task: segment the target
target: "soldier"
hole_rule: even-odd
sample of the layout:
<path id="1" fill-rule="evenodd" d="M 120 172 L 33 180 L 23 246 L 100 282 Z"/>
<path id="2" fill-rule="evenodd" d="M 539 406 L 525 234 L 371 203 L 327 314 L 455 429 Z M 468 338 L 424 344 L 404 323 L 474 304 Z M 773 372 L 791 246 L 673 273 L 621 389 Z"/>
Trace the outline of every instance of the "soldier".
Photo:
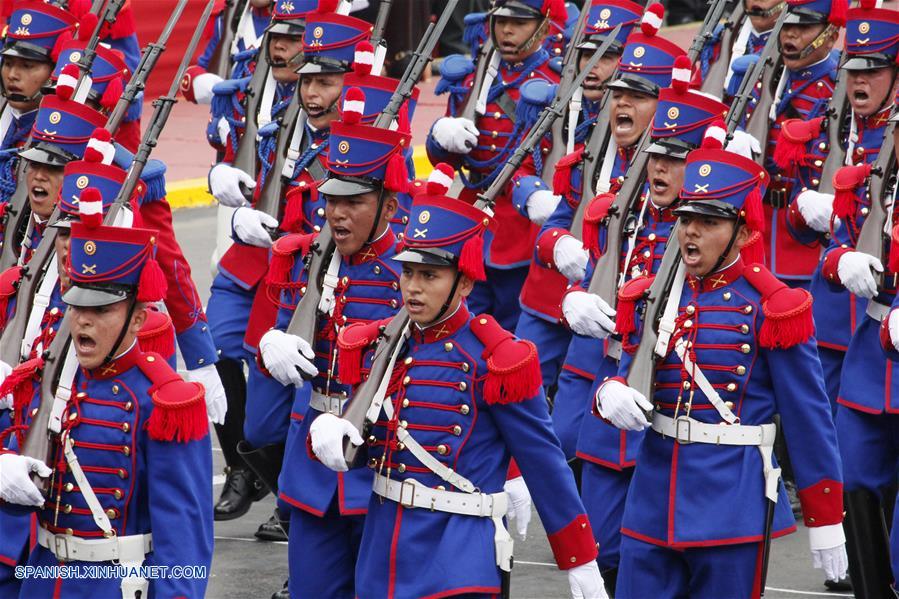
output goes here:
<path id="1" fill-rule="evenodd" d="M 674 86 L 659 91 L 659 104 L 651 129 L 651 143 L 645 150 L 650 155 L 647 165 L 648 190 L 625 218 L 630 222 L 620 248 L 613 249 L 599 243 L 609 235 L 604 223 L 616 198 L 611 194 L 602 194 L 590 201 L 585 213 L 583 237 L 590 248 L 591 260 L 584 280 L 569 289 L 561 303 L 566 322 L 579 337 L 572 344 L 569 355 L 587 352 L 598 362 L 589 373 L 594 380 L 590 393 L 581 387 L 579 397 L 559 397 L 554 410 L 578 408 L 580 413 L 572 416 L 580 426 L 576 432 L 576 456 L 583 461 L 581 494 L 599 544 L 599 566 L 610 594 L 614 595 L 619 559 L 621 519 L 642 436 L 641 432 L 619 430 L 602 419 L 583 415 L 592 413 L 592 399 L 600 382 L 616 373 L 621 353 L 621 335 L 627 335 L 626 326 L 613 327 L 610 319 L 614 314 L 600 298 L 588 292 L 598 256 L 610 250 L 621 257 L 620 273 L 623 285 L 634 278 L 654 275 L 657 271 L 676 219 L 672 207 L 683 185 L 686 157 L 689 151 L 699 146 L 706 128 L 720 119 L 728 111 L 725 104 L 696 92 L 686 90 L 690 69 L 681 68 L 676 70 L 687 78 L 675 77 Z M 619 335 L 604 344 L 599 340 L 605 338 L 614 327 Z M 577 356 L 581 363 L 586 364 L 584 356 Z"/>
<path id="2" fill-rule="evenodd" d="M 436 120 L 425 143 L 432 163 L 446 162 L 458 169 L 467 168 L 469 174 L 459 173 L 466 188 L 461 198 L 471 200 L 494 179 L 528 130 L 516 113 L 523 83 L 537 79 L 558 84 L 558 74 L 550 66 L 550 55 L 542 46 L 550 20 L 565 13 L 564 3 L 559 0 L 497 0 L 489 13 L 489 27 L 495 50 L 483 59 L 495 65 L 496 71 L 489 70 L 484 81 L 474 82 L 474 74 L 466 76 L 460 93 L 449 100 L 448 115 Z M 498 198 L 495 209 L 500 227 L 485 242 L 488 282 L 479 282 L 471 299 L 474 310 L 493 313 L 506 328 L 514 328 L 520 315 L 518 299 L 528 269 L 529 249 L 538 229 L 518 213 L 512 203 L 510 188 Z M 466 95 L 479 101 L 475 115 L 459 115 L 458 110 Z"/>
<path id="3" fill-rule="evenodd" d="M 396 240 L 389 223 L 397 208 L 397 192 L 404 190 L 409 182 L 402 153 L 412 140 L 408 134 L 359 124 L 364 110 L 358 101 L 344 103 L 343 120 L 332 124 L 328 155 L 329 174 L 317 191 L 326 199 L 326 216 L 336 247 L 321 294 L 326 316 L 319 319 L 315 339 L 307 340 L 286 332 L 296 304 L 306 291 L 305 257 L 318 234 L 291 234 L 275 242 L 269 284 L 273 292 L 283 291 L 277 325 L 262 337 L 258 359 L 263 371 L 284 385 L 279 394 L 267 398 L 271 406 L 291 405 L 284 464 L 278 483 L 278 498 L 290 506 L 289 547 L 291 596 L 353 597 L 361 591 L 354 583 L 355 566 L 372 479 L 368 471 L 335 474 L 310 457 L 305 447 L 310 425 L 319 413 L 340 414 L 349 397 L 351 378 L 337 371 L 337 335 L 347 324 L 379 320 L 394 315 L 401 302 L 397 270 L 391 259 L 396 252 Z"/>
<path id="4" fill-rule="evenodd" d="M 403 265 L 400 284 L 410 321 L 384 376 L 389 380 L 382 410 L 366 443 L 369 470 L 375 472 L 358 563 L 356 594 L 360 597 L 442 596 L 469 593 L 500 594 L 501 571 L 509 572 L 512 541 L 502 522 L 509 501 L 502 489 L 511 457 L 515 458 L 525 478 L 543 483 L 534 487 L 537 507 L 559 567 L 566 570 L 574 597 L 606 597 L 595 560 L 596 548 L 572 478 L 550 426 L 535 345 L 515 338 L 488 315 L 472 316 L 465 303 L 475 280 L 485 276 L 482 252 L 476 251 L 494 222 L 482 211 L 446 195 L 451 178 L 442 186 L 432 185 L 415 200 L 402 251 L 395 259 Z M 353 424 L 332 414 L 322 414 L 311 424 L 311 448 L 324 465 L 339 472 L 348 470 L 342 450 L 345 437 L 358 446 L 364 441 Z M 363 350 L 377 340 L 380 322 L 349 326 L 339 336 L 341 377 L 358 373 L 370 364 L 370 356 L 363 361 Z M 454 568 L 437 567 L 449 554 L 454 559 Z M 422 576 L 422 572 L 437 572 L 442 576 Z"/>
<path id="5" fill-rule="evenodd" d="M 739 81 L 754 61 L 752 57 L 761 53 L 776 23 L 786 4 L 785 0 L 755 0 L 750 4 L 748 0 L 743 0 L 745 18 L 742 23 L 734 24 L 740 27 L 733 41 L 728 68 L 723 84 L 724 89 L 708 89 L 707 91 L 728 101 L 736 94 Z M 715 42 L 704 47 L 700 60 L 703 67 L 703 78 L 707 73 L 707 64 L 722 51 L 719 37 Z M 723 27 L 715 33 L 723 31 Z"/>
<path id="6" fill-rule="evenodd" d="M 20 596 L 146 596 L 150 584 L 158 596 L 203 596 L 212 556 L 212 521 L 210 511 L 211 453 L 202 386 L 182 381 L 159 354 L 142 352 L 134 340 L 146 317 L 146 304 L 163 296 L 165 283 L 153 258 L 156 232 L 144 229 L 99 226 L 102 211 L 98 202 L 83 202 L 82 223 L 73 223 L 68 269 L 72 285 L 63 296 L 70 308 L 71 342 L 79 365 L 61 382 L 77 391 L 67 402 L 60 394 L 50 401 L 64 402 L 49 426 L 58 433 L 51 446 L 52 469 L 38 459 L 12 453 L 2 454 L 4 476 L 0 492 L 6 510 L 38 507 L 38 544 L 27 562 L 31 566 L 73 565 L 172 566 L 200 566 L 195 578 L 162 578 L 149 582 L 133 571 L 122 578 L 76 579 L 30 578 L 23 582 Z M 50 478 L 49 498 L 45 499 L 29 477 L 31 471 Z"/>
<path id="7" fill-rule="evenodd" d="M 790 288 L 759 264 L 745 265 L 739 252 L 764 223 L 761 200 L 769 176 L 755 161 L 721 149 L 710 139 L 687 156 L 681 201 L 675 210 L 679 218 L 677 238 L 681 254 L 676 273 L 658 273 L 673 280 L 666 303 L 658 307 L 661 314 L 657 345 L 653 334 L 627 336 L 625 347 L 647 344 L 648 360 L 623 353 L 618 375 L 601 384 L 596 398 L 596 413 L 625 430 L 651 429 L 643 440 L 624 509 L 618 591 L 619 597 L 646 597 L 659 594 L 757 597 L 764 586 L 764 565 L 769 540 L 795 531 L 795 524 L 773 455 L 774 414 L 779 412 L 793 460 L 814 563 L 832 580 L 846 575 L 845 538 L 842 527 L 842 479 L 835 434 L 814 345 L 810 293 Z M 639 331 L 639 290 L 648 288 L 653 278 L 639 276 L 620 291 L 618 323 L 628 318 Z M 626 383 L 630 379 L 644 385 L 648 376 L 654 377 L 652 402 Z"/>

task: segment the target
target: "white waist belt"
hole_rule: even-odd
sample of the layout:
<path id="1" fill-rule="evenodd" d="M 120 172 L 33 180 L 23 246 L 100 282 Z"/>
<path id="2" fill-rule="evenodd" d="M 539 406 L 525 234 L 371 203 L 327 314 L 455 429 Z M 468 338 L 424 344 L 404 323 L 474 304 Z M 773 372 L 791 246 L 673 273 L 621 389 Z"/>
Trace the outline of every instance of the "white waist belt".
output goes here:
<path id="1" fill-rule="evenodd" d="M 350 398 L 343 396 L 339 396 L 327 395 L 315 390 L 311 391 L 310 407 L 320 412 L 333 414 L 339 416 L 341 415 L 344 407 Z"/>
<path id="2" fill-rule="evenodd" d="M 458 492 L 435 489 L 425 486 L 413 479 L 399 480 L 391 479 L 379 474 L 375 474 L 373 485 L 373 492 L 382 497 L 398 503 L 407 508 L 420 508 L 454 514 L 491 518 L 496 528 L 494 540 L 495 544 L 497 565 L 505 571 L 510 571 L 513 541 L 503 523 L 508 507 L 508 495 L 504 492 L 491 494 Z"/>
<path id="3" fill-rule="evenodd" d="M 881 323 L 889 314 L 891 307 L 888 305 L 877 302 L 872 299 L 867 303 L 866 314 L 876 321 Z"/>
<path id="4" fill-rule="evenodd" d="M 765 482 L 765 496 L 773 502 L 777 501 L 777 485 L 782 469 L 773 467 L 772 455 L 777 426 L 773 423 L 760 425 L 722 424 L 713 424 L 701 422 L 686 416 L 680 416 L 675 419 L 653 411 L 651 428 L 664 437 L 671 437 L 681 444 L 699 443 L 738 446 L 754 446 L 758 448 L 762 459 Z"/>
<path id="5" fill-rule="evenodd" d="M 55 534 L 43 528 L 37 528 L 37 540 L 40 545 L 48 549 L 61 561 L 77 561 L 96 562 L 115 561 L 120 562 L 124 565 L 133 563 L 142 564 L 147 553 L 153 552 L 152 534 L 120 536 L 110 538 L 94 539 L 86 539 L 70 535 Z"/>

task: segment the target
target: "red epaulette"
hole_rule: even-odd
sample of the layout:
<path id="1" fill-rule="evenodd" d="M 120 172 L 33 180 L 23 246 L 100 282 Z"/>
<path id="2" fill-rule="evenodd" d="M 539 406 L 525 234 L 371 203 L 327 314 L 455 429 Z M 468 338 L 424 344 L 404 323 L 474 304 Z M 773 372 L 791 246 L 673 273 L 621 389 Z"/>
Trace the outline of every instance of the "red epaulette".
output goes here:
<path id="1" fill-rule="evenodd" d="M 138 344 L 142 352 L 147 353 L 151 352 L 161 354 L 167 361 L 175 355 L 175 334 L 172 321 L 168 314 L 151 307 L 146 310 L 146 321 L 137 334 Z"/>
<path id="2" fill-rule="evenodd" d="M 564 156 L 557 162 L 553 178 L 553 193 L 557 195 L 567 196 L 572 190 L 571 183 L 571 172 L 574 166 L 582 162 L 584 149 L 580 148 L 573 152 Z"/>
<path id="3" fill-rule="evenodd" d="M 9 268 L 0 274 L 0 329 L 4 328 L 6 324 L 9 302 L 11 298 L 15 296 L 20 281 L 22 277 L 23 266 L 14 266 Z"/>
<path id="4" fill-rule="evenodd" d="M 814 325 L 812 313 L 812 296 L 807 290 L 799 288 L 791 288 L 774 276 L 763 264 L 750 264 L 745 269 L 743 275 L 754 288 L 761 293 L 761 302 L 765 319 L 759 333 L 759 342 L 762 347 L 786 349 L 809 340 L 814 333 Z"/>
<path id="5" fill-rule="evenodd" d="M 618 293 L 618 300 L 616 308 L 616 331 L 625 338 L 636 330 L 636 323 L 635 319 L 636 303 L 641 300 L 654 281 L 655 275 L 642 275 L 634 278 L 622 285 Z"/>
<path id="6" fill-rule="evenodd" d="M 870 174 L 872 168 L 872 164 L 863 164 L 859 165 L 849 165 L 841 167 L 834 173 L 832 183 L 834 190 L 833 214 L 844 220 L 855 217 L 855 211 L 859 201 L 856 191 L 865 181 Z"/>
<path id="7" fill-rule="evenodd" d="M 786 169 L 793 164 L 799 163 L 805 156 L 807 144 L 820 135 L 825 117 L 819 117 L 808 121 L 800 119 L 787 119 L 781 125 L 781 132 L 773 154 L 773 160 L 781 170 Z"/>
<path id="8" fill-rule="evenodd" d="M 473 333 L 485 346 L 481 356 L 487 361 L 488 372 L 484 385 L 484 399 L 489 404 L 505 404 L 523 401 L 533 396 L 543 384 L 537 348 L 531 341 L 518 339 L 511 333 L 502 328 L 494 318 L 486 313 L 472 319 L 471 329 Z"/>
<path id="9" fill-rule="evenodd" d="M 301 259 L 307 255 L 314 240 L 318 233 L 309 234 L 293 233 L 281 237 L 273 243 L 271 260 L 266 280 L 267 286 L 281 288 L 288 282 L 298 253 Z"/>
<path id="10" fill-rule="evenodd" d="M 341 330 L 337 337 L 338 353 L 338 372 L 341 383 L 351 385 L 355 385 L 361 382 L 362 378 L 361 372 L 363 355 L 364 351 L 378 340 L 381 332 L 391 320 L 390 318 L 366 323 L 356 323 L 348 326 Z"/>
<path id="11" fill-rule="evenodd" d="M 147 422 L 147 432 L 153 440 L 185 442 L 202 439 L 208 434 L 208 427 L 204 388 L 200 383 L 184 381 L 169 365 L 161 355 L 150 352 L 140 356 L 137 363 L 139 368 L 152 384 L 148 391 L 152 400 L 154 408 Z"/>
<path id="12" fill-rule="evenodd" d="M 584 247 L 598 256 L 600 250 L 599 245 L 599 232 L 602 221 L 608 216 L 609 210 L 616 198 L 616 194 L 609 192 L 598 195 L 591 199 L 585 208 L 581 234 Z"/>

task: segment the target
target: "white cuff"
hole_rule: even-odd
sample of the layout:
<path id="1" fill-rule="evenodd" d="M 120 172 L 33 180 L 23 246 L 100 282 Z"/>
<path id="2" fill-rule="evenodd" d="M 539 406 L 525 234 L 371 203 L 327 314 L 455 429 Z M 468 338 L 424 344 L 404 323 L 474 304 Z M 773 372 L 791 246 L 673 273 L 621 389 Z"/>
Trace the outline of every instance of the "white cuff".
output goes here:
<path id="1" fill-rule="evenodd" d="M 811 550 L 821 550 L 834 548 L 846 543 L 846 538 L 842 524 L 834 524 L 815 527 L 808 527 L 810 546 Z"/>

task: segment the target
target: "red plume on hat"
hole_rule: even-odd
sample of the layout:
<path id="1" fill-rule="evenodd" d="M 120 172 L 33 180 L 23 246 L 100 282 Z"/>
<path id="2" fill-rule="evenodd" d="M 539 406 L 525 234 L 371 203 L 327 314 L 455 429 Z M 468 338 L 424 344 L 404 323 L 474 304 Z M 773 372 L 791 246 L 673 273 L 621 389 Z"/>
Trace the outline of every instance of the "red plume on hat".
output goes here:
<path id="1" fill-rule="evenodd" d="M 367 41 L 362 41 L 356 45 L 354 55 L 353 70 L 356 75 L 363 77 L 371 74 L 374 61 L 374 49 L 371 43 Z"/>
<path id="2" fill-rule="evenodd" d="M 549 19 L 560 23 L 564 23 L 567 16 L 567 9 L 566 11 L 564 0 L 544 0 L 541 12 Z"/>
<path id="3" fill-rule="evenodd" d="M 661 3 L 652 3 L 645 11 L 642 18 L 640 27 L 643 34 L 647 36 L 655 36 L 661 27 L 664 19 L 665 10 Z"/>
<path id="4" fill-rule="evenodd" d="M 124 86 L 121 78 L 117 73 L 107 84 L 106 88 L 100 99 L 99 103 L 101 107 L 107 110 L 111 110 L 114 108 L 124 92 Z"/>
<path id="5" fill-rule="evenodd" d="M 725 122 L 721 119 L 720 119 L 711 124 L 706 131 L 701 146 L 704 149 L 723 149 L 727 134 Z"/>
<path id="6" fill-rule="evenodd" d="M 335 13 L 341 0 L 319 0 L 319 3 L 316 12 L 323 14 L 328 14 Z"/>
<path id="7" fill-rule="evenodd" d="M 859 199 L 855 192 L 861 186 L 870 175 L 872 168 L 870 164 L 844 166 L 837 170 L 832 179 L 834 190 L 833 214 L 841 219 L 845 220 L 854 216 Z"/>
<path id="8" fill-rule="evenodd" d="M 359 87 L 350 87 L 347 91 L 344 97 L 342 108 L 342 112 L 341 119 L 343 123 L 350 125 L 355 125 L 360 123 L 365 109 L 365 104 L 366 98 L 364 93 Z"/>
<path id="9" fill-rule="evenodd" d="M 428 178 L 426 185 L 426 191 L 428 195 L 438 196 L 447 194 L 454 180 L 455 172 L 452 166 L 446 163 L 438 163 Z"/>
<path id="10" fill-rule="evenodd" d="M 98 127 L 93 132 L 87 144 L 84 155 L 84 159 L 89 162 L 98 162 L 108 165 L 112 164 L 115 153 L 115 149 L 110 132 L 104 128 Z"/>
<path id="11" fill-rule="evenodd" d="M 102 224 L 103 216 L 103 206 L 102 197 L 98 189 L 92 187 L 88 187 L 81 192 L 79 200 L 79 214 L 81 222 L 86 226 L 90 228 L 97 228 Z"/>
<path id="12" fill-rule="evenodd" d="M 56 96 L 65 101 L 70 101 L 75 92 L 80 76 L 80 69 L 75 63 L 69 63 L 63 67 L 57 79 L 56 90 Z"/>
<path id="13" fill-rule="evenodd" d="M 137 301 L 142 302 L 154 302 L 162 300 L 166 296 L 167 290 L 167 282 L 161 268 L 153 255 L 156 241 L 155 235 L 151 240 L 151 246 L 149 249 L 149 256 L 142 269 L 138 285 L 137 296 Z"/>
<path id="14" fill-rule="evenodd" d="M 828 17 L 829 22 L 836 27 L 845 27 L 847 23 L 848 18 L 849 0 L 831 0 L 831 8 Z M 872 8 L 874 3 L 872 1 Z"/>
<path id="15" fill-rule="evenodd" d="M 692 63 L 687 55 L 680 55 L 675 58 L 672 73 L 672 81 L 671 85 L 673 89 L 679 93 L 686 93 L 689 88 L 690 81 L 692 77 Z"/>

